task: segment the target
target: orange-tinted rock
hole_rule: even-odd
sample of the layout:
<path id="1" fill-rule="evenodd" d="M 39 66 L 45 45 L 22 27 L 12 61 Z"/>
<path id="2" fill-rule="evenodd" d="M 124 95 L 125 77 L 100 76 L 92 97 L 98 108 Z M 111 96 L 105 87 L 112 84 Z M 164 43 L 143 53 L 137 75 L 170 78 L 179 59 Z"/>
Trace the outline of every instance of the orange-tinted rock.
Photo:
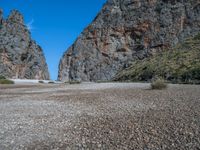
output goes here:
<path id="1" fill-rule="evenodd" d="M 108 0 L 100 12 L 95 19 L 81 34 L 76 41 L 63 56 L 60 62 L 59 73 L 58 80 L 80 80 L 85 81 L 108 80 L 112 79 L 118 71 L 130 65 L 132 61 L 137 58 L 142 59 L 164 49 L 174 46 L 188 37 L 197 34 L 200 30 L 200 6 L 196 0 L 187 1 L 189 0 L 135 0 Z M 68 53 L 72 54 L 69 57 Z M 75 58 L 79 57 L 79 59 Z"/>

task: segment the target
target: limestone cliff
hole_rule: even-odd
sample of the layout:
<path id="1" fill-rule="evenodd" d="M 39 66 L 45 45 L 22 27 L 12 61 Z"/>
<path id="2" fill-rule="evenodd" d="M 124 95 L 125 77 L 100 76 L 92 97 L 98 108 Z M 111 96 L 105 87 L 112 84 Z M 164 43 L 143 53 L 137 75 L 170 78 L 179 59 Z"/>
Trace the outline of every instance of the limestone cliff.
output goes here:
<path id="1" fill-rule="evenodd" d="M 114 77 L 119 70 L 129 67 L 131 62 L 136 59 L 142 59 L 159 51 L 172 47 L 186 38 L 197 34 L 200 30 L 200 0 L 108 0 L 92 23 L 84 30 L 75 42 L 64 54 L 60 62 L 58 80 L 81 80 L 86 81 L 105 80 L 109 80 Z"/>
<path id="2" fill-rule="evenodd" d="M 191 84 L 200 84 L 200 34 L 199 34 L 194 37 L 190 38 L 189 38 L 174 47 L 174 48 L 166 50 L 151 56 L 142 60 L 134 60 L 131 66 L 119 72 L 113 79 L 113 80 L 118 81 L 132 81 L 136 82 L 141 81 L 145 81 L 150 82 L 158 78 L 161 78 L 167 81 L 172 83 Z"/>
<path id="3" fill-rule="evenodd" d="M 16 10 L 13 10 L 7 19 L 3 19 L 3 12 L 4 11 L 0 10 L 0 75 L 3 75 L 9 78 L 33 79 L 49 79 L 49 74 L 48 69 L 44 55 L 42 50 L 40 46 L 36 44 L 36 42 L 31 39 L 30 32 L 24 24 L 23 16 Z"/>

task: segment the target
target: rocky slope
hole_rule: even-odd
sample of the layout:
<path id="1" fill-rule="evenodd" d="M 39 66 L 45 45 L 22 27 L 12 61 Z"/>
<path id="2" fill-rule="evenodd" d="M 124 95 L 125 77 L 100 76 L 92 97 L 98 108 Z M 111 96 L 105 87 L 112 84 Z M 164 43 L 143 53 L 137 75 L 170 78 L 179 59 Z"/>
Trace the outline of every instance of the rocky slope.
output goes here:
<path id="1" fill-rule="evenodd" d="M 161 53 L 157 53 L 157 54 L 149 57 L 142 60 L 135 60 L 131 66 L 121 71 L 115 76 L 114 80 L 117 81 L 151 81 L 151 80 L 159 77 L 163 78 L 168 81 L 175 83 L 195 83 L 200 84 L 200 34 L 199 34 L 193 38 L 189 38 L 184 42 L 178 45 L 172 49 Z"/>
<path id="2" fill-rule="evenodd" d="M 105 80 L 109 80 L 114 77 L 119 70 L 130 66 L 131 62 L 136 59 L 143 59 L 148 56 L 164 49 L 171 47 L 184 40 L 186 37 L 195 35 L 196 33 L 200 31 L 200 1 L 196 0 L 129 0 L 108 0 L 92 23 L 84 30 L 75 42 L 64 54 L 60 62 L 58 80 L 81 80 L 86 81 Z"/>
<path id="3" fill-rule="evenodd" d="M 36 42 L 31 39 L 29 30 L 27 28 L 24 24 L 23 16 L 16 10 L 13 10 L 7 19 L 3 19 L 3 12 L 4 11 L 0 10 L 0 74 L 5 76 L 9 78 L 38 79 L 49 79 L 49 74 L 48 69 L 43 52 L 40 46 L 37 45 Z"/>

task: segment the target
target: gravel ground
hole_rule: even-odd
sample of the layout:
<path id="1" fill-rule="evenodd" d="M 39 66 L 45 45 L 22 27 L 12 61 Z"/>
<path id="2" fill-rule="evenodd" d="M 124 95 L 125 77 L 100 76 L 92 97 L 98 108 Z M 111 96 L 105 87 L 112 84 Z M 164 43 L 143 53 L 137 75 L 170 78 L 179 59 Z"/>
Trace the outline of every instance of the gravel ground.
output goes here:
<path id="1" fill-rule="evenodd" d="M 85 83 L 78 85 L 61 85 L 57 84 L 53 85 L 42 84 L 28 85 L 20 85 L 0 86 L 0 150 L 37 149 L 42 150 L 55 149 L 104 149 L 123 150 L 127 149 L 150 150 L 159 150 L 163 149 L 168 150 L 200 150 L 200 86 L 196 85 L 170 85 L 168 89 L 164 90 L 149 90 L 149 84 L 133 83 Z"/>

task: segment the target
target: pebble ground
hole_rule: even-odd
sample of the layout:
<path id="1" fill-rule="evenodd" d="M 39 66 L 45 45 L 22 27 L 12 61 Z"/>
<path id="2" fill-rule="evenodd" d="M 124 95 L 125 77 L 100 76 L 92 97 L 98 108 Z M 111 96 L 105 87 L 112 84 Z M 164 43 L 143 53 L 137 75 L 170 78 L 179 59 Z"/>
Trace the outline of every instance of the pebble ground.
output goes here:
<path id="1" fill-rule="evenodd" d="M 72 149 L 79 150 L 89 149 L 109 150 L 131 150 L 200 150 L 200 86 L 196 85 L 171 85 L 165 90 L 149 90 L 149 84 L 133 83 L 85 83 L 76 85 L 22 85 L 0 86 L 0 150 L 49 150 L 47 149 L 60 150 Z"/>

